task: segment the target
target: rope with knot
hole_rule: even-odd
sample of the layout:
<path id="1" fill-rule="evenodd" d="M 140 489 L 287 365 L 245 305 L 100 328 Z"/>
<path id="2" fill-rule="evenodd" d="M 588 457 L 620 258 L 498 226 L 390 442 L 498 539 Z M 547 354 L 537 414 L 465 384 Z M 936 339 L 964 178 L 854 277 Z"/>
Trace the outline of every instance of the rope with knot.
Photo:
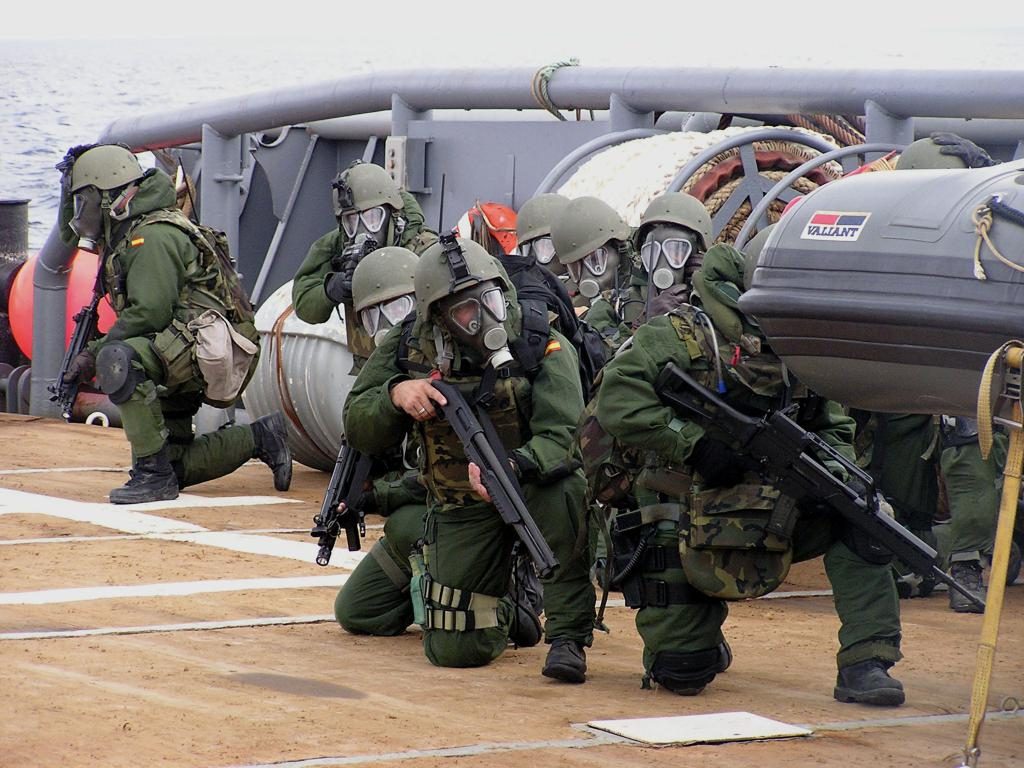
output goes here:
<path id="1" fill-rule="evenodd" d="M 554 73 L 560 68 L 567 67 L 579 66 L 579 61 L 576 57 L 553 63 L 540 68 L 534 75 L 531 82 L 531 93 L 538 105 L 556 117 L 560 121 L 568 120 L 558 109 L 549 96 L 549 84 Z"/>

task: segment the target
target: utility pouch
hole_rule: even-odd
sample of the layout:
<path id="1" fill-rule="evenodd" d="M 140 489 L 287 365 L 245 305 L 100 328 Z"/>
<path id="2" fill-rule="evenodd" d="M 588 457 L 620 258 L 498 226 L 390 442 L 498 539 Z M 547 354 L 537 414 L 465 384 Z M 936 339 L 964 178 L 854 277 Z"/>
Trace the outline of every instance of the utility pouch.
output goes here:
<path id="1" fill-rule="evenodd" d="M 164 330 L 155 335 L 152 345 L 164 368 L 164 380 L 162 384 L 169 389 L 173 389 L 195 378 L 196 371 L 194 355 L 195 349 L 195 336 L 186 323 L 175 318 Z"/>
<path id="2" fill-rule="evenodd" d="M 427 622 L 426 609 L 424 595 L 425 591 L 423 583 L 429 579 L 426 573 L 424 557 L 421 549 L 417 548 L 410 554 L 409 558 L 412 575 L 409 586 L 411 603 L 413 608 L 413 620 L 418 626 L 425 627 Z"/>
<path id="3" fill-rule="evenodd" d="M 792 562 L 792 532 L 798 518 L 792 501 L 770 486 L 748 481 L 732 487 L 693 491 L 689 526 L 681 542 L 681 558 L 683 569 L 690 584 L 709 596 L 729 600 L 758 597 L 773 591 L 785 580 Z"/>
<path id="4" fill-rule="evenodd" d="M 218 312 L 210 308 L 188 323 L 188 330 L 194 334 L 196 363 L 205 381 L 205 398 L 212 403 L 231 403 L 236 399 L 247 380 L 250 367 L 259 350 L 258 346 L 233 328 L 230 322 Z"/>
<path id="5" fill-rule="evenodd" d="M 636 485 L 664 495 L 674 499 L 686 499 L 690 495 L 692 480 L 692 471 L 687 467 L 664 467 L 645 467 L 637 477 Z"/>

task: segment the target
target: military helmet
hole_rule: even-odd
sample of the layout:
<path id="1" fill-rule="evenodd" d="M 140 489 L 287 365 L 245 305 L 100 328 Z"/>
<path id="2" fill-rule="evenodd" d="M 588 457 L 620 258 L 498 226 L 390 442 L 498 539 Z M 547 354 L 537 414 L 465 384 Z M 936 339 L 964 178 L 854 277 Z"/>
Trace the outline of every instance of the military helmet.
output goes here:
<path id="1" fill-rule="evenodd" d="M 758 231 L 747 243 L 743 250 L 745 264 L 744 269 L 743 280 L 744 290 L 750 289 L 753 276 L 759 256 L 768 238 L 775 226 L 773 223 Z"/>
<path id="2" fill-rule="evenodd" d="M 353 272 L 352 289 L 355 311 L 358 312 L 370 306 L 414 292 L 416 267 L 419 260 L 415 253 L 408 249 L 396 246 L 386 246 L 373 251 L 362 259 Z"/>
<path id="3" fill-rule="evenodd" d="M 72 170 L 71 191 L 75 192 L 87 186 L 94 186 L 101 190 L 117 189 L 143 177 L 144 173 L 135 155 L 122 145 L 110 144 L 96 146 L 83 153 L 75 160 Z"/>
<path id="4" fill-rule="evenodd" d="M 556 193 L 545 193 L 529 199 L 519 208 L 517 222 L 517 234 L 519 243 L 550 235 L 554 223 L 562 214 L 569 203 L 569 199 Z"/>
<path id="5" fill-rule="evenodd" d="M 895 166 L 895 170 L 932 169 L 963 169 L 967 167 L 964 161 L 955 155 L 941 153 L 941 146 L 937 144 L 930 137 L 914 141 L 903 150 Z"/>
<path id="6" fill-rule="evenodd" d="M 485 281 L 497 280 L 504 292 L 511 291 L 511 285 L 504 270 L 483 246 L 468 238 L 451 239 L 447 237 L 427 248 L 417 260 L 414 280 L 417 316 L 419 323 L 428 320 L 431 306 L 442 298 Z M 453 252 L 453 260 L 449 260 L 448 251 L 456 251 L 456 244 L 461 251 L 464 267 L 452 263 L 458 258 Z"/>
<path id="7" fill-rule="evenodd" d="M 680 192 L 667 192 L 653 199 L 648 205 L 641 217 L 636 240 L 642 242 L 647 228 L 658 223 L 668 223 L 684 227 L 697 233 L 700 238 L 702 250 L 708 250 L 712 241 L 712 225 L 711 218 L 704 204 L 691 195 Z"/>
<path id="8" fill-rule="evenodd" d="M 336 216 L 342 211 L 355 209 L 361 211 L 380 205 L 388 205 L 395 209 L 403 209 L 404 203 L 398 186 L 384 168 L 374 164 L 357 161 L 337 175 L 332 185 L 334 191 Z"/>
<path id="9" fill-rule="evenodd" d="M 559 219 L 552 224 L 552 237 L 557 257 L 561 263 L 568 264 L 580 260 L 593 251 L 611 240 L 626 241 L 630 236 L 630 228 L 618 213 L 609 205 L 597 197 L 586 196 L 571 200 L 562 213 Z"/>

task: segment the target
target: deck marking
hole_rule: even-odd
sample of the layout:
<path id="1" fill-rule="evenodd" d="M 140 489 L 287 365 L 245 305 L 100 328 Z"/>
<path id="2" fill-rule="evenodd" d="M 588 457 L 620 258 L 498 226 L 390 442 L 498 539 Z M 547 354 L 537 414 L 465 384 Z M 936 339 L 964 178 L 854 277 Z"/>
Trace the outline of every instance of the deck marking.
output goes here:
<path id="1" fill-rule="evenodd" d="M 170 582 L 124 586 L 85 587 L 4 593 L 0 594 L 0 605 L 40 605 L 110 599 L 147 597 L 185 596 L 210 593 L 255 590 L 280 589 L 298 589 L 327 586 L 339 586 L 347 580 L 347 573 L 334 575 L 267 578 L 211 580 L 183 582 Z"/>
<path id="2" fill-rule="evenodd" d="M 212 621 L 205 621 L 175 624 L 100 628 L 92 629 L 0 633 L 0 640 L 29 640 L 75 638 L 116 635 L 127 635 L 168 632 L 214 630 L 222 629 L 324 623 L 337 621 L 333 614 L 320 615 Z"/>
<path id="3" fill-rule="evenodd" d="M 220 507 L 290 503 L 300 503 L 292 499 L 277 497 L 207 497 L 183 494 L 177 500 L 131 505 L 115 505 L 107 503 L 83 502 L 0 488 L 0 514 L 41 514 L 98 525 L 128 534 L 143 534 L 166 540 L 187 542 L 238 552 L 277 557 L 311 563 L 315 561 L 317 547 L 314 541 L 303 542 L 237 532 L 211 531 L 199 525 L 146 513 L 140 510 L 169 508 Z M 352 570 L 366 553 L 338 549 L 332 558 L 329 566 Z"/>
<path id="4" fill-rule="evenodd" d="M 437 757 L 473 756 L 494 753 L 551 749 L 583 749 L 613 745 L 634 745 L 641 748 L 647 745 L 597 730 L 592 730 L 581 724 L 571 724 L 572 728 L 581 732 L 591 734 L 593 738 L 576 738 L 529 742 L 513 742 L 485 743 L 455 747 L 374 754 L 341 756 L 327 756 L 288 761 L 280 761 L 232 766 L 232 768 L 313 768 L 317 766 L 332 766 L 359 765 Z M 815 730 L 854 730 L 862 728 L 924 725 L 946 722 L 966 723 L 969 714 L 957 714 L 891 718 L 874 721 L 860 721 L 803 726 Z M 1024 716 L 1024 712 L 996 712 L 987 712 L 986 720 L 1005 720 Z"/>
<path id="5" fill-rule="evenodd" d="M 129 471 L 130 467 L 108 467 L 68 467 L 46 468 L 6 469 L 0 470 L 0 476 L 9 475 L 18 475 L 48 473 L 87 472 L 108 472 L 125 473 Z"/>
<path id="6" fill-rule="evenodd" d="M 33 538 L 0 539 L 0 546 L 10 545 L 27 544 L 88 543 L 112 541 L 145 540 L 158 540 L 166 538 L 167 534 L 119 534 L 121 535 L 71 536 L 64 536 Z M 267 529 L 244 529 L 217 531 L 225 533 L 250 534 L 308 534 L 309 528 L 269 528 Z M 374 526 L 367 525 L 368 529 Z"/>

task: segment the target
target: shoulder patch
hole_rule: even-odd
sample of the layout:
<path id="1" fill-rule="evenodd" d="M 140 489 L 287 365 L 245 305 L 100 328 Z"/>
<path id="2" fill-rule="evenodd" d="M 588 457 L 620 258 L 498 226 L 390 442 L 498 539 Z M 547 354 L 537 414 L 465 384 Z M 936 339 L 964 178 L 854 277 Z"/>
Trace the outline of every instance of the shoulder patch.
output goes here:
<path id="1" fill-rule="evenodd" d="M 544 354 L 546 356 L 554 352 L 560 351 L 562 347 L 559 341 L 555 339 L 551 339 L 547 344 Z"/>
<path id="2" fill-rule="evenodd" d="M 137 247 L 143 245 L 145 240 L 144 237 L 136 237 L 131 240 L 129 244 L 133 247 Z"/>

